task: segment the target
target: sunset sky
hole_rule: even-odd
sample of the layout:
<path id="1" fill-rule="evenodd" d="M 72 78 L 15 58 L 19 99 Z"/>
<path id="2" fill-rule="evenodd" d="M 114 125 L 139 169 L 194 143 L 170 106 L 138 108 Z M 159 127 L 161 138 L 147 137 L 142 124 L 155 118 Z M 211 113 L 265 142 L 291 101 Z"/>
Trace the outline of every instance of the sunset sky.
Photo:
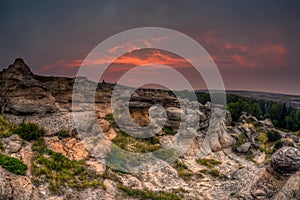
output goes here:
<path id="1" fill-rule="evenodd" d="M 125 30 L 141 27 L 163 27 L 182 32 L 199 42 L 207 51 L 215 62 L 222 75 L 226 89 L 231 90 L 247 90 L 294 94 L 300 94 L 300 1 L 294 0 L 260 0 L 188 1 L 131 0 L 89 1 L 54 1 L 22 1 L 13 0 L 9 1 L 1 1 L 0 12 L 0 25 L 1 29 L 0 46 L 0 69 L 6 68 L 17 57 L 22 57 L 35 73 L 44 75 L 75 76 L 82 61 L 93 48 L 107 38 Z M 203 82 L 195 72 L 192 66 L 180 57 L 169 52 L 165 52 L 153 49 L 130 52 L 116 60 L 107 71 L 103 78 L 109 82 L 116 82 L 121 75 L 135 66 L 152 62 L 165 64 L 175 68 L 190 80 L 195 89 L 200 89 L 204 87 Z"/>

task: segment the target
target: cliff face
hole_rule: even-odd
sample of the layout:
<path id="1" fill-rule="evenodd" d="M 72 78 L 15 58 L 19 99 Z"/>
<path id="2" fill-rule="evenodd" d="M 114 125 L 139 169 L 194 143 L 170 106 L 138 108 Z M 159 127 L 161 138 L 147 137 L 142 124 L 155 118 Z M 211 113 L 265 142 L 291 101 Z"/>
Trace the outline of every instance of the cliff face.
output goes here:
<path id="1" fill-rule="evenodd" d="M 159 104 L 166 108 L 167 121 L 163 129 L 154 129 L 154 136 L 151 140 L 134 138 L 121 131 L 112 118 L 110 101 L 114 85 L 107 83 L 98 84 L 95 99 L 95 105 L 86 101 L 83 107 L 72 107 L 72 96 L 74 79 L 59 77 L 44 77 L 33 74 L 22 59 L 17 59 L 14 63 L 0 73 L 2 110 L 2 115 L 16 126 L 22 122 L 34 122 L 46 130 L 46 134 L 41 138 L 33 141 L 25 141 L 15 134 L 6 134 L 2 137 L 4 127 L 9 127 L 6 133 L 15 128 L 7 122 L 0 124 L 1 153 L 18 159 L 24 162 L 28 168 L 24 176 L 11 173 L 0 166 L 0 199 L 140 199 L 146 196 L 150 199 L 160 198 L 166 199 L 299 199 L 300 183 L 300 173 L 296 172 L 300 162 L 299 147 L 299 138 L 294 135 L 277 130 L 269 120 L 260 121 L 253 117 L 245 115 L 241 116 L 239 123 L 232 127 L 230 113 L 227 112 L 225 121 L 214 123 L 208 132 L 210 115 L 212 107 L 209 103 L 205 105 L 198 104 L 200 110 L 195 114 L 191 108 L 183 109 L 179 107 L 179 101 L 171 91 L 148 89 L 139 89 L 132 95 L 130 105 L 131 116 L 137 124 L 144 126 L 150 123 L 151 117 L 160 114 L 159 107 L 152 106 Z M 111 168 L 106 166 L 114 144 L 125 150 L 137 153 L 153 151 L 167 146 L 178 137 L 178 128 L 181 120 L 182 112 L 186 114 L 188 123 L 199 123 L 199 128 L 192 131 L 195 135 L 194 139 L 188 150 L 173 163 L 155 172 L 144 172 L 133 174 L 121 173 Z M 74 127 L 72 111 L 84 115 L 96 108 L 97 123 L 92 121 L 87 125 L 89 133 L 93 133 L 94 122 L 98 124 L 104 132 L 105 139 L 98 141 L 97 157 L 89 150 Z M 218 142 L 208 143 L 208 154 L 202 157 L 203 149 L 203 142 L 208 134 Z M 121 167 L 128 167 L 137 160 L 125 160 L 118 154 Z M 280 137 L 275 141 L 268 141 L 268 135 L 274 132 L 278 133 Z M 277 149 L 279 153 L 273 155 L 271 167 L 267 162 Z M 291 166 L 291 173 L 286 174 L 284 170 L 287 166 Z M 82 78 L 83 84 L 96 84 Z M 293 146 L 296 148 L 284 147 L 279 151 L 281 146 Z M 156 119 L 155 123 L 160 123 L 160 119 Z"/>

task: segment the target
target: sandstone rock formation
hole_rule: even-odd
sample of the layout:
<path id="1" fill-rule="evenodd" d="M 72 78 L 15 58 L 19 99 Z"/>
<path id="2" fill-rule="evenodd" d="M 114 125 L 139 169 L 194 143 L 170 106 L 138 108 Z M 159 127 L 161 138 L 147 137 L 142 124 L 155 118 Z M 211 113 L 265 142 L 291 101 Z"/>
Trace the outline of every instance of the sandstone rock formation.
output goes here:
<path id="1" fill-rule="evenodd" d="M 85 163 L 87 172 L 82 178 L 92 174 L 94 179 L 100 178 L 102 182 L 94 188 L 92 183 L 80 189 L 71 181 L 70 185 L 64 183 L 54 184 L 55 177 L 49 183 L 48 176 L 57 176 L 58 172 L 53 174 L 42 168 L 35 173 L 31 170 L 42 166 L 37 162 L 38 158 L 35 141 L 31 142 L 24 141 L 17 134 L 1 139 L 0 152 L 23 161 L 29 167 L 25 176 L 14 174 L 0 167 L 0 199 L 91 199 L 139 199 L 143 195 L 156 195 L 175 194 L 181 199 L 204 199 L 208 200 L 217 199 L 299 199 L 300 184 L 299 179 L 299 137 L 291 133 L 277 130 L 269 119 L 261 120 L 245 114 L 241 116 L 237 124 L 232 126 L 230 113 L 219 106 L 208 103 L 204 105 L 184 99 L 177 99 L 171 91 L 155 89 L 138 89 L 134 93 L 129 104 L 129 113 L 134 123 L 143 127 L 148 127 L 153 136 L 152 140 L 142 139 L 134 140 L 121 131 L 112 117 L 111 98 L 115 84 L 103 83 L 97 84 L 83 78 L 79 80 L 83 87 L 90 85 L 96 88 L 95 99 L 78 95 L 76 106 L 72 105 L 72 92 L 83 92 L 79 89 L 73 91 L 74 79 L 59 77 L 44 77 L 33 74 L 21 58 L 17 60 L 0 74 L 1 84 L 1 109 L 4 116 L 16 125 L 22 122 L 35 122 L 45 129 L 48 133 L 41 139 L 46 143 L 43 148 L 60 153 L 75 163 L 77 161 Z M 126 174 L 106 166 L 108 158 L 112 150 L 112 144 L 120 145 L 127 141 L 133 142 L 128 145 L 132 150 L 135 144 L 140 148 L 152 147 L 156 151 L 157 147 L 171 149 L 172 145 L 177 147 L 187 142 L 191 142 L 188 149 L 174 162 L 156 171 Z M 173 156 L 174 151 L 167 151 L 155 161 L 165 162 Z M 270 130 L 278 133 L 281 139 L 271 142 L 266 139 Z M 75 129 L 73 111 L 77 113 L 82 123 L 81 129 Z M 122 111 L 116 118 L 121 118 L 120 122 L 130 131 L 135 131 L 127 120 L 122 119 Z M 63 192 L 53 192 L 53 185 L 63 187 Z M 223 113 L 225 117 L 220 121 L 214 119 L 218 113 Z M 123 155 L 117 155 L 121 166 L 125 163 Z M 41 159 L 48 159 L 50 155 L 44 155 Z M 270 167 L 267 161 L 272 154 Z M 212 109 L 216 109 L 216 115 L 211 114 Z M 131 162 L 137 164 L 136 156 Z M 126 103 L 121 98 L 120 106 Z M 179 129 L 183 121 L 183 130 Z M 67 174 L 62 174 L 62 181 Z M 96 129 L 101 126 L 102 132 Z M 88 95 L 93 91 L 85 91 Z M 133 198 L 127 194 L 134 194 Z"/>

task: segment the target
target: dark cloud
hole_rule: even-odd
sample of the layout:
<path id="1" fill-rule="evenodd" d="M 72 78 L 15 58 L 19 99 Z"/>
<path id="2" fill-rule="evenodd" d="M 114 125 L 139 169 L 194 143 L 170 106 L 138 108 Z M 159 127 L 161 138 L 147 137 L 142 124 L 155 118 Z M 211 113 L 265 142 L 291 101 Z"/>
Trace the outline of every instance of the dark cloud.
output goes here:
<path id="1" fill-rule="evenodd" d="M 179 1 L 175 0 L 165 1 L 154 0 L 150 1 L 133 0 L 125 1 L 121 0 L 101 1 L 72 1 L 68 0 L 38 1 L 29 0 L 25 1 L 10 0 L 12 1 L 2 1 L 0 9 L 0 25 L 1 29 L 0 46 L 0 68 L 5 68 L 17 57 L 23 57 L 35 72 L 52 75 L 76 75 L 76 66 L 72 68 L 66 66 L 73 63 L 77 66 L 79 60 L 83 59 L 98 43 L 115 34 L 128 29 L 145 26 L 156 26 L 174 29 L 189 35 L 201 43 L 215 59 L 224 78 L 224 82 L 228 89 L 241 89 L 275 91 L 300 94 L 300 81 L 299 77 L 300 71 L 300 59 L 299 55 L 300 49 L 300 24 L 298 20 L 300 16 L 300 2 L 295 0 L 286 1 L 274 0 L 254 0 L 242 1 L 238 0 L 216 1 Z M 214 33 L 217 41 L 212 43 L 207 41 L 208 33 Z M 193 72 L 183 68 L 187 76 L 194 77 Z M 141 58 L 146 55 L 140 54 Z"/>

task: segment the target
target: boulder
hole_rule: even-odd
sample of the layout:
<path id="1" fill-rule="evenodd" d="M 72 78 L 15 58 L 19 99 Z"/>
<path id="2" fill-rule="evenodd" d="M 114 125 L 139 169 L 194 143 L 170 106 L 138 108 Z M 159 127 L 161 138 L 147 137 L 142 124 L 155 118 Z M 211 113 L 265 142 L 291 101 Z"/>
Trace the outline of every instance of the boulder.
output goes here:
<path id="1" fill-rule="evenodd" d="M 292 147 L 283 147 L 278 150 L 272 155 L 270 164 L 273 169 L 281 175 L 286 176 L 288 176 L 296 172 L 300 167 L 300 150 Z"/>
<path id="2" fill-rule="evenodd" d="M 168 108 L 167 109 L 167 113 L 168 117 L 170 120 L 179 121 L 181 120 L 181 115 L 182 117 L 184 113 L 183 113 L 182 109 L 174 107 L 170 107 Z"/>
<path id="3" fill-rule="evenodd" d="M 258 121 L 256 117 L 250 115 L 244 114 L 240 116 L 238 120 L 238 122 L 246 121 L 248 123 L 253 122 L 257 122 Z"/>
<path id="4" fill-rule="evenodd" d="M 5 150 L 5 153 L 9 154 L 14 153 L 15 153 L 19 152 L 22 147 L 23 141 L 18 135 L 15 134 L 7 138 L 3 138 L 2 141 L 3 146 Z"/>
<path id="5" fill-rule="evenodd" d="M 243 144 L 239 146 L 238 146 L 236 150 L 241 153 L 247 153 L 249 150 L 251 146 L 251 143 L 249 142 L 247 142 Z"/>
<path id="6" fill-rule="evenodd" d="M 269 119 L 264 119 L 266 120 L 262 120 L 258 121 L 259 125 L 259 126 L 267 128 L 274 128 L 274 126 L 271 120 Z"/>

